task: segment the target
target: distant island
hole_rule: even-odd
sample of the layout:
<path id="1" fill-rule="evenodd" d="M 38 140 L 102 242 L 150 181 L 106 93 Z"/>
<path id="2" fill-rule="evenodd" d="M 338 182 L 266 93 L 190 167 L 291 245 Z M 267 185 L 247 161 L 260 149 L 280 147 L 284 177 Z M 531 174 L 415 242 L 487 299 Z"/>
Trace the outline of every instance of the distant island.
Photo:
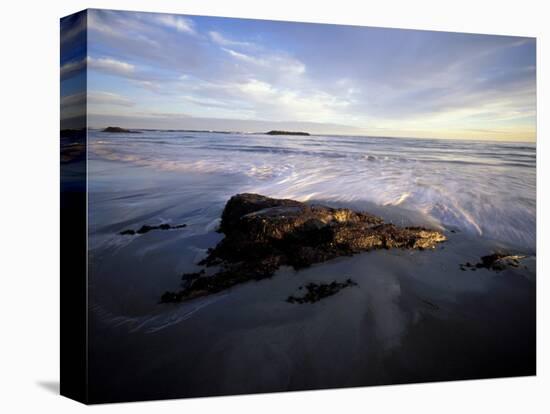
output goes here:
<path id="1" fill-rule="evenodd" d="M 102 132 L 115 133 L 140 133 L 140 132 L 119 127 L 115 127 L 109 126 L 102 130 Z"/>
<path id="2" fill-rule="evenodd" d="M 310 134 L 306 132 L 300 132 L 288 131 L 276 130 L 272 130 L 268 132 L 265 134 L 270 135 L 291 135 L 306 136 L 310 136 Z"/>
<path id="3" fill-rule="evenodd" d="M 278 135 L 303 136 L 310 136 L 310 133 L 301 131 L 271 130 L 267 132 L 256 132 L 253 134 Z M 244 132 L 232 131 L 203 130 L 181 129 L 169 129 L 162 131 L 169 132 L 179 132 L 202 133 L 212 133 L 221 134 L 242 133 Z M 101 132 L 112 133 L 141 133 L 142 131 L 128 129 L 116 126 L 109 126 L 101 130 Z M 155 131 L 154 129 L 151 131 Z"/>
<path id="4" fill-rule="evenodd" d="M 179 132 L 202 133 L 225 134 L 244 134 L 263 135 L 261 134 L 268 135 L 291 135 L 310 136 L 309 132 L 301 132 L 277 130 L 272 130 L 268 132 L 249 132 L 233 131 L 211 130 L 204 130 L 182 129 L 173 129 L 175 130 L 169 129 L 171 130 L 161 130 L 167 132 Z"/>

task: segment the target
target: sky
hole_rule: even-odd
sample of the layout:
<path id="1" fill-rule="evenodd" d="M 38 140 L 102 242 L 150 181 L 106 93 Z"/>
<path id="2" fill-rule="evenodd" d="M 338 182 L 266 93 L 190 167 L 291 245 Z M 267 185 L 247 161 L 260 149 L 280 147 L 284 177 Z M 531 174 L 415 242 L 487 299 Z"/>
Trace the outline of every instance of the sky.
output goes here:
<path id="1" fill-rule="evenodd" d="M 86 18 L 62 31 L 61 77 L 62 81 L 62 107 L 87 100 L 89 126 L 94 127 L 113 125 L 137 128 L 226 130 L 256 132 L 272 129 L 304 130 L 313 133 L 403 137 L 534 141 L 536 137 L 536 42 L 532 38 L 258 20 L 115 11 L 89 10 Z M 63 52 L 87 25 L 87 48 L 84 54 Z M 87 71 L 87 90 L 79 90 L 77 86 Z"/>

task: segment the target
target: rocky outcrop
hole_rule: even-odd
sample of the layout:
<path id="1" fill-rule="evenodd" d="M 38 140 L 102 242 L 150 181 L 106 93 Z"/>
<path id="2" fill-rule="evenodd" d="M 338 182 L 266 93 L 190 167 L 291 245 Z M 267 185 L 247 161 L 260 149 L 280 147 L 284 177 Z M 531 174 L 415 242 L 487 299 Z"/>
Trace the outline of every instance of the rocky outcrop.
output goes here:
<path id="1" fill-rule="evenodd" d="M 475 264 L 471 264 L 469 261 L 464 264 L 460 264 L 460 269 L 464 271 L 467 269 L 474 271 L 477 269 L 481 269 L 483 268 L 494 271 L 499 272 L 511 267 L 518 267 L 520 263 L 520 260 L 524 259 L 527 256 L 521 255 L 517 255 L 506 253 L 494 253 L 489 255 L 481 257 L 481 261 Z"/>
<path id="2" fill-rule="evenodd" d="M 255 194 L 238 194 L 228 201 L 222 214 L 220 229 L 225 237 L 200 264 L 206 268 L 219 265 L 219 271 L 210 275 L 200 274 L 184 275 L 183 289 L 177 292 L 166 292 L 161 302 L 175 302 L 222 291 L 240 283 L 271 277 L 280 266 L 285 265 L 298 269 L 341 256 L 347 256 L 376 249 L 402 248 L 407 249 L 430 249 L 446 239 L 442 233 L 420 227 L 398 227 L 368 213 L 319 205 L 310 205 L 292 200 L 271 198 Z"/>
<path id="3" fill-rule="evenodd" d="M 310 134 L 306 132 L 294 131 L 270 130 L 272 131 L 270 131 L 265 134 L 270 135 L 287 135 L 306 136 L 310 136 Z"/>
<path id="4" fill-rule="evenodd" d="M 140 133 L 140 132 L 119 127 L 115 127 L 109 126 L 102 130 L 102 132 L 115 133 Z"/>

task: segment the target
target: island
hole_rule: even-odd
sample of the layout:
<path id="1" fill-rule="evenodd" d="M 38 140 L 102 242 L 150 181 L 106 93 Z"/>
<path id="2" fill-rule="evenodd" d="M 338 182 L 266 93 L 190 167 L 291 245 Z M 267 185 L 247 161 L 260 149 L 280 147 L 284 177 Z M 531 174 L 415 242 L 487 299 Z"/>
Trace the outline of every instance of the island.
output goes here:
<path id="1" fill-rule="evenodd" d="M 140 131 L 131 130 L 119 127 L 117 127 L 109 126 L 102 130 L 102 132 L 113 133 L 140 133 Z"/>
<path id="2" fill-rule="evenodd" d="M 306 136 L 310 136 L 310 134 L 306 132 L 304 132 L 296 131 L 298 132 L 292 131 L 272 130 L 268 132 L 267 131 L 266 135 L 287 135 Z"/>

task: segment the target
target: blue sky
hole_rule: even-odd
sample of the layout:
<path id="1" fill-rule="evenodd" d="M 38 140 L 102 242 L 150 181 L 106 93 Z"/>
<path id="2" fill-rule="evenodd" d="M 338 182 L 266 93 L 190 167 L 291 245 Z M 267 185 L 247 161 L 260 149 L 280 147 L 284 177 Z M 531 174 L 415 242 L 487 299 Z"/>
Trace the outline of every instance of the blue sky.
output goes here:
<path id="1" fill-rule="evenodd" d="M 87 57 L 88 85 L 87 97 L 90 125 L 99 127 L 114 123 L 128 127 L 254 130 L 263 129 L 300 128 L 315 133 L 348 133 L 383 136 L 515 140 L 536 140 L 536 48 L 534 38 L 372 28 L 364 27 L 112 11 L 88 10 L 88 37 Z M 69 85 L 79 58 L 72 56 L 62 60 L 62 80 Z M 71 99 L 71 91 L 66 88 L 64 99 Z"/>

